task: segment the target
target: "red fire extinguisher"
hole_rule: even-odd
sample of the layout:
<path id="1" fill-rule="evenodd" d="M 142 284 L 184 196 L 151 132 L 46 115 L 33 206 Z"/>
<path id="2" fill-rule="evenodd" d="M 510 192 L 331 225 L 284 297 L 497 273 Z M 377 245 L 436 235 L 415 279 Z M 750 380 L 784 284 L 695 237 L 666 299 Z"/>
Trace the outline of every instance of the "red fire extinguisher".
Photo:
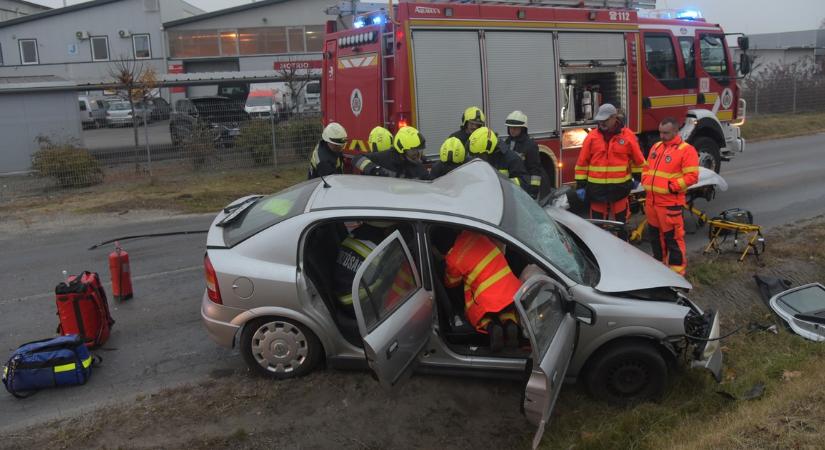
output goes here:
<path id="1" fill-rule="evenodd" d="M 109 266 L 112 285 L 113 296 L 116 301 L 121 301 L 131 299 L 133 295 L 130 271 L 129 257 L 127 252 L 120 247 L 119 242 L 115 242 L 115 250 L 109 256 Z"/>

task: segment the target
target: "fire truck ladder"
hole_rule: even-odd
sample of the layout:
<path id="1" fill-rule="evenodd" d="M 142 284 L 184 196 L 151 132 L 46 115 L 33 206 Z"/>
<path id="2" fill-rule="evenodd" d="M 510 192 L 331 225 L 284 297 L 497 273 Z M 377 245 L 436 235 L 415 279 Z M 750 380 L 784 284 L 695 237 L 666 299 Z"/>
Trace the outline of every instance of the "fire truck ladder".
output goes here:
<path id="1" fill-rule="evenodd" d="M 384 127 L 391 130 L 390 112 L 391 114 L 391 104 L 396 103 L 392 95 L 395 78 L 390 70 L 395 68 L 395 24 L 389 20 L 381 36 L 381 75 L 382 81 L 381 85 L 382 107 L 382 118 Z"/>

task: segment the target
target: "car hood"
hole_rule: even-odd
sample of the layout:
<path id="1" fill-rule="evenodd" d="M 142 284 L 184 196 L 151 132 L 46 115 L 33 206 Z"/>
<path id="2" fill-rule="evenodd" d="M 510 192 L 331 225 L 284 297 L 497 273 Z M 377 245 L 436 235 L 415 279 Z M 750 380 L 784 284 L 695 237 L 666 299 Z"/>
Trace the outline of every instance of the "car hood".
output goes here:
<path id="1" fill-rule="evenodd" d="M 593 253 L 600 271 L 600 280 L 594 289 L 607 293 L 638 291 L 649 289 L 672 287 L 691 290 L 691 284 L 683 277 L 677 274 L 660 262 L 635 247 L 581 218 L 565 210 L 554 207 L 548 207 L 544 210 L 555 220 L 573 232 Z"/>

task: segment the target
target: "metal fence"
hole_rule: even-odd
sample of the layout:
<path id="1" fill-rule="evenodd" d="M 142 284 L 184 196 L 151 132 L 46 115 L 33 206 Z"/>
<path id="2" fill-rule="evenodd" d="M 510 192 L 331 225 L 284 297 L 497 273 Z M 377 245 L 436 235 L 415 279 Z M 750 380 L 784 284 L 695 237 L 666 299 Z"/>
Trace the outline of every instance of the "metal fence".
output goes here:
<path id="1" fill-rule="evenodd" d="M 779 114 L 790 114 L 820 112 L 825 112 L 825 74 L 813 77 L 800 79 L 789 77 L 777 77 L 750 79 L 741 83 L 742 89 L 742 96 L 748 103 L 748 115 Z"/>
<path id="2" fill-rule="evenodd" d="M 31 173 L 0 176 L 0 202 L 22 196 L 37 195 L 54 189 L 84 187 L 116 180 L 150 178 L 161 179 L 187 172 L 191 173 L 261 167 L 273 167 L 307 160 L 321 133 L 321 119 L 318 112 L 292 112 L 279 107 L 251 108 L 241 102 L 192 99 L 177 103 L 178 108 L 153 109 L 110 98 L 105 102 L 107 110 L 95 124 L 84 124 L 81 140 L 67 142 L 48 136 L 39 137 L 40 150 L 33 155 Z"/>

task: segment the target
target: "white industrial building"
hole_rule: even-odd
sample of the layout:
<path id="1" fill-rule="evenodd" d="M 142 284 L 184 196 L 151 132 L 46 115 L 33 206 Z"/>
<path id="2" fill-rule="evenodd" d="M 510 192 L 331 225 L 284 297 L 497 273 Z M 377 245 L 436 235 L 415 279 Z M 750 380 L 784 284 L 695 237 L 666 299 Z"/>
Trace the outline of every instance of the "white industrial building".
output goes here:
<path id="1" fill-rule="evenodd" d="M 22 17 L 47 11 L 51 9 L 49 7 L 21 0 L 0 0 L 0 21 L 4 21 Z"/>
<path id="2" fill-rule="evenodd" d="M 748 53 L 754 60 L 753 76 L 758 75 L 761 70 L 773 65 L 785 66 L 793 64 L 805 59 L 809 59 L 817 63 L 825 62 L 825 29 L 749 35 L 749 48 Z M 736 57 L 738 61 L 738 48 Z"/>

